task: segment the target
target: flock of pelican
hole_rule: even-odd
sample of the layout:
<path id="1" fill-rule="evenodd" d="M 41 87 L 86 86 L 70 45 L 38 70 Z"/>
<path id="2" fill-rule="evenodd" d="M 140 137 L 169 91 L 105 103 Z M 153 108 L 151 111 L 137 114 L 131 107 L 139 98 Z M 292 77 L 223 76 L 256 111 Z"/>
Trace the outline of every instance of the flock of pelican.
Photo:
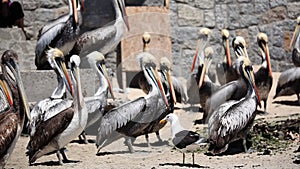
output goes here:
<path id="1" fill-rule="evenodd" d="M 41 29 L 36 47 L 36 58 L 35 63 L 38 69 L 52 69 L 56 74 L 58 83 L 51 96 L 37 102 L 30 112 L 18 65 L 18 56 L 14 51 L 8 50 L 1 56 L 0 71 L 0 136 L 0 151 L 1 169 L 5 166 L 23 129 L 25 118 L 28 118 L 29 133 L 30 137 L 26 154 L 29 159 L 29 164 L 33 164 L 37 159 L 50 154 L 56 153 L 60 165 L 69 161 L 65 153 L 65 146 L 80 135 L 86 140 L 84 130 L 93 124 L 98 123 L 98 130 L 96 140 L 96 146 L 99 152 L 104 147 L 123 137 L 130 152 L 134 152 L 132 144 L 138 136 L 144 135 L 149 146 L 149 133 L 156 133 L 157 139 L 162 142 L 158 131 L 166 125 L 167 121 L 171 122 L 172 143 L 179 149 L 183 149 L 193 145 L 210 144 L 209 151 L 213 154 L 221 154 L 227 150 L 231 142 L 242 139 L 246 152 L 245 138 L 252 126 L 257 112 L 257 106 L 261 106 L 261 101 L 264 101 L 264 112 L 267 112 L 266 107 L 267 100 L 273 81 L 267 34 L 259 33 L 257 37 L 257 43 L 261 52 L 262 63 L 260 69 L 254 72 L 247 50 L 247 46 L 244 38 L 240 36 L 233 38 L 232 46 L 236 59 L 232 60 L 230 52 L 229 31 L 225 29 L 221 31 L 225 53 L 224 62 L 217 65 L 216 70 L 219 84 L 210 80 L 209 74 L 213 51 L 207 47 L 211 31 L 206 28 L 200 30 L 200 40 L 193 60 L 190 77 L 187 82 L 188 90 L 186 91 L 181 81 L 171 75 L 171 62 L 165 57 L 161 58 L 159 68 L 155 63 L 156 58 L 149 52 L 148 47 L 151 37 L 149 33 L 145 33 L 142 38 L 144 45 L 144 50 L 136 57 L 141 70 L 136 76 L 132 86 L 142 89 L 147 95 L 125 103 L 108 111 L 105 111 L 109 92 L 114 97 L 110 80 L 106 68 L 104 55 L 113 50 L 120 41 L 125 31 L 129 26 L 123 0 L 112 0 L 116 15 L 116 19 L 113 25 L 105 26 L 80 35 L 81 13 L 84 1 L 69 0 L 69 14 L 61 17 L 45 26 Z M 296 94 L 300 103 L 299 92 L 300 70 L 299 37 L 300 17 L 297 17 L 297 23 L 291 44 L 293 60 L 296 67 L 290 69 L 282 73 L 279 78 L 275 98 L 280 96 Z M 208 139 L 201 137 L 198 133 L 184 129 L 180 124 L 179 119 L 174 112 L 174 107 L 177 102 L 181 103 L 200 104 L 204 113 L 202 122 L 208 124 Z M 80 71 L 81 60 L 85 60 L 99 78 L 100 86 L 93 96 L 83 97 L 81 86 Z"/>

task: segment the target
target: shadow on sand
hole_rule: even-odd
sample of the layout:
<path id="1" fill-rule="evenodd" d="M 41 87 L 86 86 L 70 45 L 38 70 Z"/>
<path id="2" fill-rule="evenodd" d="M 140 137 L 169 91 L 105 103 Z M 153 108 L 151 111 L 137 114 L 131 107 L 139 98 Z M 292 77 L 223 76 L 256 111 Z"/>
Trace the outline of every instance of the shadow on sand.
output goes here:
<path id="1" fill-rule="evenodd" d="M 32 166 L 61 166 L 59 163 L 59 161 L 48 161 L 46 162 L 36 163 L 29 165 Z M 66 161 L 63 161 L 63 163 L 78 163 L 81 161 L 75 160 L 70 160 Z"/>
<path id="2" fill-rule="evenodd" d="M 187 168 L 185 167 L 192 168 L 211 168 L 208 166 L 202 166 L 197 164 L 193 164 L 187 163 L 186 164 L 180 163 L 162 163 L 164 164 L 159 164 L 159 166 L 176 166 L 183 167 Z"/>
<path id="3" fill-rule="evenodd" d="M 300 106 L 298 102 L 298 100 L 294 101 L 273 101 L 273 103 L 278 104 L 286 105 L 291 106 Z"/>
<path id="4" fill-rule="evenodd" d="M 169 145 L 168 141 L 161 141 L 163 142 L 158 141 L 157 142 L 151 143 L 150 142 L 150 146 L 159 147 L 160 146 Z M 141 147 L 148 147 L 147 143 L 137 143 L 139 144 L 133 143 L 134 146 Z"/>

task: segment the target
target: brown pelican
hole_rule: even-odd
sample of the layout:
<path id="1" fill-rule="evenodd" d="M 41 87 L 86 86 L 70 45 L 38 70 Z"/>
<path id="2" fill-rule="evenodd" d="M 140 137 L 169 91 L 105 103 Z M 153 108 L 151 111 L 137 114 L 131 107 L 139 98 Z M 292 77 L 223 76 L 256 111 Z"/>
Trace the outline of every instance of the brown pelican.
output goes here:
<path id="1" fill-rule="evenodd" d="M 0 119 L 0 168 L 4 168 L 10 156 L 21 133 L 24 124 L 25 116 L 30 119 L 29 113 L 29 109 L 28 104 L 20 74 L 18 65 L 17 64 L 17 55 L 14 51 L 6 50 L 2 56 L 1 61 L 1 66 L 0 81 L 1 91 L 4 93 L 5 97 L 0 100 L 1 104 L 6 101 L 10 104 L 5 109 L 1 110 Z"/>
<path id="2" fill-rule="evenodd" d="M 129 29 L 128 19 L 127 16 L 125 8 L 124 0 L 112 0 L 116 15 L 116 19 L 113 25 L 107 25 L 91 31 L 83 33 L 78 39 L 71 52 L 69 56 L 72 56 L 73 54 L 80 55 L 82 61 L 82 65 L 87 65 L 87 61 L 85 57 L 83 57 L 93 51 L 98 51 L 105 55 L 110 52 L 114 50 L 121 40 L 124 34 L 125 30 L 124 26 L 126 25 L 127 29 Z"/>
<path id="3" fill-rule="evenodd" d="M 109 90 L 113 98 L 114 98 L 113 91 L 112 93 L 112 88 L 108 75 L 105 64 L 105 58 L 102 53 L 98 52 L 99 51 L 94 51 L 86 56 L 91 67 L 96 73 L 99 78 L 100 84 L 100 85 L 97 91 L 94 95 L 94 96 L 84 98 L 86 105 L 88 113 L 88 119 L 86 127 L 87 128 L 93 124 L 97 121 L 103 116 L 104 110 L 107 104 L 108 92 Z M 84 132 L 82 136 L 83 136 L 85 143 L 87 143 L 87 141 Z"/>
<path id="4" fill-rule="evenodd" d="M 262 55 L 261 54 L 262 60 L 262 65 L 260 69 L 255 73 L 255 82 L 258 89 L 259 94 L 261 99 L 264 103 L 264 113 L 266 113 L 267 102 L 268 96 L 272 86 L 273 79 L 272 75 L 272 71 L 269 53 L 268 44 L 268 39 L 267 35 L 263 33 L 259 33 L 257 38 L 257 42 L 261 51 Z"/>
<path id="5" fill-rule="evenodd" d="M 297 24 L 295 28 L 295 30 L 293 34 L 292 41 L 291 39 L 290 47 L 292 50 L 292 59 L 295 66 L 299 67 L 300 65 L 300 51 L 299 46 L 300 48 L 299 40 L 299 36 L 300 20 L 300 15 L 297 19 Z"/>
<path id="6" fill-rule="evenodd" d="M 215 109 L 220 105 L 229 100 L 239 100 L 245 96 L 246 95 L 248 86 L 247 83 L 243 77 L 239 77 L 237 80 L 229 82 L 222 86 L 214 93 L 213 93 L 211 97 L 207 99 L 205 106 L 205 108 L 203 118 L 203 122 L 207 122 L 208 118 Z M 236 70 L 237 74 L 241 75 L 240 74 L 239 68 L 245 57 L 248 58 L 248 56 L 246 48 L 246 43 L 243 37 L 237 36 L 233 41 L 233 46 L 235 54 L 239 57 L 238 58 L 233 64 L 233 66 Z"/>
<path id="7" fill-rule="evenodd" d="M 75 90 L 73 102 L 72 101 L 62 100 L 59 104 L 49 108 L 44 114 L 37 122 L 35 127 L 31 129 L 31 135 L 30 140 L 27 147 L 28 151 L 27 153 L 29 156 L 29 163 L 31 164 L 44 155 L 56 152 L 60 164 L 64 163 L 61 158 L 60 153 L 63 155 L 64 161 L 68 161 L 64 153 L 63 149 L 66 145 L 80 134 L 81 134 L 85 127 L 87 122 L 87 112 L 83 96 L 82 97 L 79 69 L 80 60 L 79 56 L 73 55 L 70 60 L 71 66 L 71 77 L 73 85 Z"/>
<path id="8" fill-rule="evenodd" d="M 143 57 L 142 59 L 143 69 L 146 79 L 150 85 L 150 90 L 147 96 L 138 98 L 138 99 L 131 101 L 111 110 L 103 116 L 98 132 L 96 141 L 96 145 L 98 149 L 98 152 L 105 146 L 122 137 L 126 137 L 126 143 L 129 148 L 130 152 L 134 152 L 132 146 L 130 137 L 136 138 L 138 136 L 148 127 L 150 123 L 158 118 L 160 114 L 156 112 L 160 112 L 168 107 L 168 103 L 161 83 L 159 79 L 157 70 L 153 57 Z M 159 101 L 161 98 L 164 102 Z"/>
<path id="9" fill-rule="evenodd" d="M 235 71 L 233 67 L 232 66 L 230 51 L 229 40 L 229 31 L 225 29 L 224 28 L 221 32 L 222 34 L 223 44 L 225 52 L 225 57 L 223 63 L 217 65 L 216 69 L 218 77 L 218 80 L 221 85 L 225 85 L 224 84 L 237 79 L 238 77 L 238 76 Z"/>
<path id="10" fill-rule="evenodd" d="M 69 53 L 74 45 L 78 37 L 80 32 L 79 27 L 80 26 L 77 5 L 80 10 L 80 5 L 79 0 L 69 0 L 69 14 L 58 19 L 50 23 L 43 28 L 42 28 L 38 37 L 35 54 L 36 55 L 35 60 L 35 64 L 37 67 L 37 69 L 51 69 L 51 67 L 47 61 L 47 52 L 50 46 L 52 48 L 57 48 L 61 50 L 65 55 Z"/>
<path id="11" fill-rule="evenodd" d="M 171 76 L 171 64 L 169 60 L 165 57 L 162 57 L 160 61 L 160 78 L 164 86 L 165 95 L 166 95 L 168 101 L 168 105 L 170 105 L 165 109 L 159 110 L 157 113 L 156 117 L 159 117 L 150 122 L 150 123 L 148 127 L 141 131 L 141 133 L 136 135 L 140 135 L 145 134 L 145 136 L 148 146 L 150 146 L 148 134 L 150 133 L 154 133 L 155 132 L 157 137 L 160 142 L 162 142 L 162 138 L 161 140 L 159 133 L 159 130 L 165 126 L 165 124 L 161 124 L 160 121 L 161 120 L 166 117 L 167 114 L 173 113 L 174 109 L 174 104 L 176 104 L 177 100 L 175 86 L 173 86 L 173 82 L 174 79 L 178 80 L 175 77 Z M 160 99 L 159 102 L 163 102 L 161 103 L 162 105 L 164 100 Z"/>
<path id="12" fill-rule="evenodd" d="M 276 91 L 276 93 L 273 99 L 274 99 L 280 96 L 288 96 L 296 94 L 297 96 L 298 102 L 300 106 L 300 95 L 299 97 L 300 89 L 300 67 L 295 67 L 290 69 L 289 69 L 281 73 L 278 80 Z"/>
<path id="13" fill-rule="evenodd" d="M 219 154 L 224 152 L 228 149 L 228 144 L 232 142 L 240 139 L 244 140 L 243 144 L 246 152 L 247 152 L 246 144 L 246 137 L 248 132 L 252 126 L 256 115 L 256 109 L 258 104 L 260 104 L 260 100 L 256 86 L 254 80 L 254 76 L 250 60 L 248 58 L 244 58 L 239 68 L 242 76 L 248 84 L 247 93 L 245 97 L 243 97 L 239 100 L 230 100 L 220 105 L 212 114 L 208 120 L 209 136 L 210 150 L 212 154 Z"/>
<path id="14" fill-rule="evenodd" d="M 187 102 L 191 104 L 199 104 L 200 100 L 198 93 L 199 89 L 198 84 L 199 80 L 196 79 L 197 74 L 201 74 L 202 68 L 199 70 L 200 69 L 195 70 L 196 65 L 198 62 L 200 66 L 204 64 L 200 62 L 203 61 L 204 61 L 204 50 L 209 39 L 211 31 L 207 28 L 202 28 L 200 31 L 200 39 L 197 45 L 196 53 L 193 60 L 191 70 L 191 76 L 188 78 L 187 83 L 187 92 L 188 100 Z M 196 61 L 199 60 L 200 58 L 200 61 Z M 198 68 L 200 68 L 199 65 Z"/>
<path id="15" fill-rule="evenodd" d="M 149 82 L 148 84 L 141 67 L 141 71 L 137 73 L 137 75 L 133 77 L 129 85 L 129 87 L 134 88 L 139 88 L 143 90 L 147 95 L 149 93 L 150 87 Z M 170 76 L 174 90 L 176 98 L 176 102 L 180 103 L 188 101 L 187 100 L 187 96 L 186 91 L 183 85 L 179 79 L 174 76 Z M 141 61 L 143 57 L 154 57 L 149 51 L 149 44 L 151 40 L 151 35 L 147 32 L 145 32 L 142 37 L 143 43 L 143 52 L 139 53 L 137 56 L 137 58 L 139 62 Z M 163 66 L 166 71 L 167 69 L 168 66 L 168 72 L 172 71 L 171 70 L 171 64 L 167 57 L 162 57 L 160 63 L 161 69 Z M 165 82 L 164 78 L 159 79 Z M 142 65 L 141 63 L 138 64 Z"/>
<path id="16" fill-rule="evenodd" d="M 202 137 L 197 133 L 193 131 L 191 131 L 184 129 L 181 125 L 178 116 L 175 114 L 174 113 L 167 115 L 165 118 L 160 121 L 161 124 L 165 124 L 169 121 L 171 124 L 171 128 L 172 142 L 176 148 L 181 149 L 186 149 L 182 151 L 183 155 L 183 165 L 185 162 L 185 151 L 189 150 L 192 151 L 193 164 L 194 166 L 194 150 L 200 147 L 200 145 L 202 145 L 206 144 L 206 139 Z"/>

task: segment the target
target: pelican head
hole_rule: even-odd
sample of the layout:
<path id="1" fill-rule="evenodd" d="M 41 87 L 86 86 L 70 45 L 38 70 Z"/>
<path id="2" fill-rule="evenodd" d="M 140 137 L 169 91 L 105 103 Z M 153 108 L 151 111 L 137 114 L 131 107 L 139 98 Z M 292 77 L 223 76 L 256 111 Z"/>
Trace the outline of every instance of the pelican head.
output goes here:
<path id="1" fill-rule="evenodd" d="M 268 44 L 268 36 L 264 33 L 259 33 L 257 37 L 257 42 L 259 46 L 260 50 L 262 54 L 261 57 L 262 55 L 263 64 L 265 60 L 267 65 L 263 65 L 263 66 L 267 67 L 270 75 L 272 76 L 272 71 L 271 67 L 269 51 Z"/>
<path id="2" fill-rule="evenodd" d="M 24 112 L 23 112 L 31 122 L 29 106 L 28 104 L 27 97 L 25 93 L 24 85 L 23 85 L 20 73 L 19 67 L 17 63 L 18 59 L 18 55 L 13 51 L 12 50 L 8 50 L 6 51 L 5 51 L 1 59 L 2 64 L 6 65 L 6 66 L 8 69 L 7 74 L 8 72 L 10 79 L 8 79 L 12 82 L 16 83 L 18 87 L 19 94 L 21 98 Z M 6 68 L 3 70 L 1 71 L 7 70 Z M 8 90 L 8 87 L 6 87 L 6 90 Z"/>
<path id="3" fill-rule="evenodd" d="M 296 24 L 295 28 L 292 38 L 290 45 L 290 49 L 295 48 L 296 42 L 299 36 L 299 32 L 300 22 L 300 16 L 296 18 L 297 26 Z"/>
<path id="4" fill-rule="evenodd" d="M 248 57 L 248 55 L 246 47 L 246 42 L 244 38 L 240 36 L 238 36 L 234 38 L 232 43 L 233 49 L 234 47 L 234 51 L 237 57 L 242 57 L 240 56 L 247 57 Z"/>
<path id="5" fill-rule="evenodd" d="M 144 72 L 146 72 L 148 77 L 150 78 L 154 85 L 152 85 L 152 88 L 158 88 L 164 101 L 167 107 L 168 106 L 169 106 L 166 98 L 164 89 L 158 74 L 157 68 L 155 63 L 155 59 L 153 55 L 147 55 L 142 58 L 142 63 Z M 150 80 L 149 83 L 151 83 Z"/>
<path id="6" fill-rule="evenodd" d="M 95 51 L 91 53 L 86 56 L 88 59 L 89 64 L 93 67 L 95 67 L 94 69 L 100 72 L 105 78 L 108 84 L 110 92 L 112 96 L 113 99 L 114 97 L 112 87 L 107 71 L 105 64 L 105 58 L 103 54 L 97 51 Z"/>
<path id="7" fill-rule="evenodd" d="M 142 37 L 143 43 L 143 52 L 147 52 L 149 49 L 148 45 L 149 45 L 151 38 L 150 34 L 147 32 L 145 32 Z"/>
<path id="8" fill-rule="evenodd" d="M 167 80 L 169 89 L 171 93 L 172 98 L 174 102 L 175 105 L 177 101 L 176 99 L 176 95 L 174 89 L 173 82 L 172 84 L 171 71 L 170 73 L 171 69 L 171 65 L 172 67 L 171 63 L 167 57 L 162 57 L 160 61 L 160 69 L 164 79 Z"/>
<path id="9" fill-rule="evenodd" d="M 205 52 L 205 57 L 212 58 L 212 56 L 214 52 L 213 48 L 212 47 L 209 47 L 205 48 L 204 54 Z"/>
<path id="10" fill-rule="evenodd" d="M 73 86 L 72 88 L 71 80 L 67 71 L 66 64 L 65 66 L 65 61 L 63 52 L 56 48 L 50 48 L 47 52 L 47 59 L 52 68 L 53 68 L 64 81 L 66 86 L 67 86 L 68 91 L 70 92 L 72 96 L 74 95 Z"/>
<path id="11" fill-rule="evenodd" d="M 227 38 L 228 40 L 229 36 L 229 31 L 226 29 L 222 29 L 221 32 L 221 34 L 223 38 Z"/>

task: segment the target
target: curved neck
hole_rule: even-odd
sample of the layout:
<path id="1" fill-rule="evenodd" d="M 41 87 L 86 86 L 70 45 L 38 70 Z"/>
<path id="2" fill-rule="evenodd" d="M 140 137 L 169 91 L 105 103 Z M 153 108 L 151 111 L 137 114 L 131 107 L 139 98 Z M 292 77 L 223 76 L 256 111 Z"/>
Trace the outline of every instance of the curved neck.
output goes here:
<path id="1" fill-rule="evenodd" d="M 117 0 L 113 0 L 113 4 L 116 15 L 116 19 L 118 19 L 122 17 L 122 15 L 119 4 L 118 4 Z"/>
<path id="2" fill-rule="evenodd" d="M 95 64 L 94 63 L 92 67 L 93 69 L 96 73 L 99 79 L 100 83 L 100 85 L 97 91 L 94 95 L 95 96 L 100 96 L 103 92 L 107 92 L 109 87 L 108 84 L 108 83 L 105 77 L 97 68 Z"/>
<path id="3" fill-rule="evenodd" d="M 64 83 L 63 79 L 59 74 L 59 72 L 55 69 L 54 69 L 57 75 L 58 86 L 56 87 L 51 96 L 51 99 L 61 99 L 65 96 L 66 92 L 66 87 Z"/>

